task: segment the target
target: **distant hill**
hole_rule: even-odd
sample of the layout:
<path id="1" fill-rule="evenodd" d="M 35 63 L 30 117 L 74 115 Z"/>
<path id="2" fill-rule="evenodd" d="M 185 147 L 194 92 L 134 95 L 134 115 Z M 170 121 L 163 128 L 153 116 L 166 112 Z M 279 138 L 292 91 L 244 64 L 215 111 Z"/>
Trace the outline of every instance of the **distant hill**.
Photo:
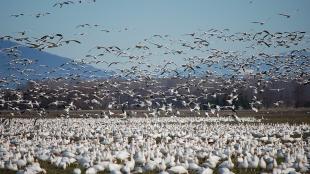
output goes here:
<path id="1" fill-rule="evenodd" d="M 3 50 L 6 48 L 10 48 L 19 44 L 5 40 L 0 40 L 0 79 L 6 78 L 15 79 L 20 81 L 33 80 L 40 80 L 49 78 L 68 77 L 91 78 L 107 78 L 114 73 L 111 71 L 105 71 L 86 64 L 78 64 L 71 59 L 63 57 L 49 53 L 24 46 L 19 46 L 17 51 L 10 52 L 10 50 Z M 19 56 L 14 56 L 15 53 Z"/>

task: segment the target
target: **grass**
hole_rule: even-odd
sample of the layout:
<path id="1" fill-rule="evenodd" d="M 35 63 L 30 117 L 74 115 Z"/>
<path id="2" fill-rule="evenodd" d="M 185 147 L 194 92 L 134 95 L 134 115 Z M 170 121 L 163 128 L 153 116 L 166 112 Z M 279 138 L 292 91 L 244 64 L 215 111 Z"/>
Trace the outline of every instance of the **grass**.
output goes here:
<path id="1" fill-rule="evenodd" d="M 72 173 L 75 168 L 80 168 L 83 174 L 84 172 L 85 174 L 85 169 L 81 167 L 80 167 L 78 163 L 74 163 L 68 166 L 67 167 L 65 170 L 60 168 L 58 168 L 50 163 L 45 161 L 41 161 L 39 162 L 42 169 L 43 167 L 47 172 L 47 174 L 63 174 L 67 173 L 68 174 Z"/>
<path id="2" fill-rule="evenodd" d="M 16 172 L 11 170 L 5 169 L 0 169 L 0 174 L 16 174 Z"/>
<path id="3" fill-rule="evenodd" d="M 282 163 L 283 162 L 285 162 L 285 158 L 283 157 L 280 157 L 276 158 L 276 160 L 278 165 Z"/>

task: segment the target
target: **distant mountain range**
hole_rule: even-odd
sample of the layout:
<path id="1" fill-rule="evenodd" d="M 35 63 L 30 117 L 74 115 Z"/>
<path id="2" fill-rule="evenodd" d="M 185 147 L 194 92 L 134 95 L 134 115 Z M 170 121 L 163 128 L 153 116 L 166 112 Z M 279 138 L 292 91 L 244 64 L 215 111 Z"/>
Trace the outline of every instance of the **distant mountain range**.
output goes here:
<path id="1" fill-rule="evenodd" d="M 6 48 L 10 48 L 20 44 L 6 40 L 0 40 L 0 80 L 5 78 L 9 78 L 11 80 L 15 80 L 20 82 L 24 81 L 33 80 L 38 80 L 63 77 L 70 78 L 88 79 L 97 78 L 107 78 L 116 73 L 117 72 L 111 71 L 107 71 L 100 69 L 94 67 L 88 64 L 79 64 L 71 59 L 35 49 L 24 46 L 18 46 L 18 51 L 11 51 Z M 221 67 L 222 63 L 210 66 L 206 65 L 199 65 L 199 68 L 195 67 L 195 72 L 189 71 L 184 71 L 184 68 L 180 68 L 173 72 L 162 75 L 165 77 L 173 76 L 177 74 L 181 76 L 187 76 L 189 72 L 197 76 L 197 77 L 205 75 L 205 71 L 208 70 L 212 71 L 214 75 L 218 75 L 231 74 L 230 70 L 224 69 Z M 310 52 L 304 51 L 294 52 L 295 56 L 303 56 L 310 57 Z M 308 65 L 309 59 L 300 58 L 296 63 L 301 64 L 306 61 Z M 266 70 L 267 66 L 263 64 L 261 68 Z M 15 58 L 14 54 L 18 54 Z M 10 56 L 7 54 L 13 54 Z M 163 77 L 159 75 L 158 77 Z"/>
<path id="2" fill-rule="evenodd" d="M 114 73 L 111 71 L 106 71 L 99 69 L 87 64 L 79 64 L 68 58 L 56 55 L 35 49 L 24 46 L 18 46 L 17 51 L 6 49 L 19 45 L 17 43 L 5 40 L 0 40 L 0 79 L 9 78 L 23 81 L 24 80 L 40 80 L 50 78 L 66 77 L 93 78 L 107 78 Z M 18 56 L 14 56 L 15 53 Z"/>

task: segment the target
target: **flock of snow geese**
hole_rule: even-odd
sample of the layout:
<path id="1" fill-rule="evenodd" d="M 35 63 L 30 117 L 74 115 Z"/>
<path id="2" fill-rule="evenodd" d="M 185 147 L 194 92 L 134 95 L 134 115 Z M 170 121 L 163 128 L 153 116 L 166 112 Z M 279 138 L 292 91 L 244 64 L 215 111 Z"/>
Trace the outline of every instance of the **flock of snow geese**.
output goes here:
<path id="1" fill-rule="evenodd" d="M 241 90 L 246 89 L 252 91 L 248 106 L 255 113 L 265 104 L 261 94 L 267 91 L 277 93 L 287 91 L 285 86 L 273 87 L 272 82 L 276 81 L 285 82 L 293 81 L 300 86 L 308 86 L 310 82 L 309 34 L 305 31 L 274 32 L 267 30 L 231 33 L 229 29 L 210 29 L 206 31 L 197 31 L 176 37 L 166 34 L 155 34 L 127 48 L 115 45 L 94 45 L 81 59 L 73 59 L 56 67 L 40 64 L 40 58 L 32 59 L 24 57 L 20 48 L 25 47 L 43 51 L 60 47 L 82 45 L 88 34 L 80 31 L 86 28 L 101 31 L 105 34 L 127 32 L 130 28 L 116 29 L 109 29 L 97 24 L 84 23 L 76 26 L 77 33 L 70 39 L 63 33 L 52 33 L 33 38 L 26 30 L 9 35 L 0 35 L 0 40 L 17 42 L 19 44 L 5 48 L 0 48 L 0 54 L 9 57 L 9 69 L 17 74 L 0 75 L 0 109 L 5 111 L 1 115 L 0 134 L 0 171 L 15 171 L 20 174 L 48 173 L 46 169 L 39 166 L 44 161 L 64 170 L 74 164 L 80 166 L 69 172 L 76 174 L 84 173 L 91 174 L 106 172 L 115 173 L 198 173 L 202 174 L 260 173 L 289 174 L 310 172 L 310 126 L 306 124 L 266 124 L 253 117 L 238 117 L 237 113 L 240 108 Z M 88 113 L 75 118 L 70 118 L 72 110 L 102 110 L 101 114 L 92 115 Z M 54 7 L 64 8 L 75 4 L 96 2 L 96 0 L 55 2 Z M 99 70 L 89 71 L 88 65 L 101 67 L 110 73 L 108 77 L 97 76 Z M 50 109 L 63 110 L 60 118 L 46 119 Z M 215 48 L 218 42 L 228 45 L 229 51 Z M 234 113 L 228 117 L 221 117 L 220 110 L 229 110 Z M 194 114 L 201 117 L 181 117 L 183 110 L 189 110 L 189 115 Z M 53 14 L 47 12 L 30 15 L 39 18 Z M 32 119 L 10 117 L 23 117 L 27 112 L 36 116 Z M 46 72 L 38 74 L 35 67 L 45 67 Z M 285 13 L 277 13 L 288 21 L 292 16 Z M 286 103 L 279 99 L 272 107 L 278 107 Z M 14 18 L 25 17 L 24 13 L 10 15 Z M 27 89 L 19 89 L 25 81 L 29 83 Z M 142 118 L 134 109 L 145 110 Z M 215 102 L 219 96 L 225 100 L 220 104 Z M 41 80 L 32 80 L 33 76 L 42 76 Z M 261 21 L 254 21 L 253 24 L 266 25 Z M 60 71 L 67 72 L 65 75 L 57 76 Z M 154 59 L 158 59 L 162 62 L 154 64 Z M 243 49 L 233 48 L 234 43 Z M 116 114 L 114 110 L 121 110 L 121 114 Z"/>
<path id="2" fill-rule="evenodd" d="M 179 118 L 164 117 L 160 118 L 133 118 L 126 120 L 114 118 L 109 119 L 95 118 L 73 118 L 41 119 L 37 120 L 37 125 L 33 125 L 33 119 L 15 119 L 11 127 L 5 127 L 1 124 L 0 167 L 22 173 L 46 173 L 45 169 L 40 167 L 40 162 L 44 161 L 64 170 L 72 164 L 78 164 L 79 167 L 72 169 L 71 173 L 78 174 L 82 173 L 93 174 L 102 172 L 119 173 L 195 173 L 210 174 L 214 173 L 229 174 L 240 171 L 251 173 L 255 172 L 281 174 L 305 173 L 309 172 L 310 145 L 310 129 L 309 125 L 271 124 L 260 124 L 259 120 L 245 119 L 248 124 L 233 124 L 227 120 L 211 120 L 204 117 L 197 117 L 193 118 L 185 117 Z"/>

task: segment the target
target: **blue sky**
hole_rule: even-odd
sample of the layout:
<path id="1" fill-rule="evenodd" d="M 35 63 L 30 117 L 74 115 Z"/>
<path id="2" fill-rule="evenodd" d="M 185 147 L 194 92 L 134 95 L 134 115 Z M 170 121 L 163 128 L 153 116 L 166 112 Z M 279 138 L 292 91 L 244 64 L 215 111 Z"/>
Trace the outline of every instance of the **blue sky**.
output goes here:
<path id="1" fill-rule="evenodd" d="M 45 34 L 58 33 L 63 33 L 67 39 L 79 39 L 83 43 L 80 45 L 73 44 L 59 48 L 45 50 L 49 52 L 71 58 L 76 58 L 87 54 L 89 49 L 97 45 L 116 45 L 124 48 L 133 46 L 140 41 L 154 34 L 168 34 L 175 37 L 179 37 L 185 33 L 193 32 L 199 30 L 205 31 L 212 28 L 219 29 L 229 28 L 231 32 L 246 32 L 266 30 L 273 31 L 310 31 L 310 0 L 234 0 L 194 0 L 190 1 L 176 0 L 158 0 L 154 1 L 144 0 L 99 0 L 95 3 L 87 3 L 88 0 L 85 3 L 65 6 L 62 8 L 52 6 L 59 1 L 43 0 L 2 0 L 0 3 L 0 18 L 1 24 L 0 35 L 4 35 L 8 34 L 13 35 L 20 31 L 26 31 L 32 36 L 41 36 Z M 110 33 L 106 33 L 93 28 L 81 28 L 77 29 L 76 26 L 83 23 L 99 24 L 101 29 L 107 29 L 112 31 Z M 40 12 L 50 12 L 51 14 L 37 19 L 33 15 Z M 9 15 L 23 13 L 24 16 L 17 18 L 12 17 Z M 277 13 L 286 13 L 292 16 L 288 19 L 282 16 Z M 264 25 L 253 24 L 252 21 L 265 21 Z M 82 36 L 76 34 L 86 32 L 86 35 Z M 225 47 L 218 43 L 217 48 Z M 129 28 L 125 32 L 124 28 Z"/>

